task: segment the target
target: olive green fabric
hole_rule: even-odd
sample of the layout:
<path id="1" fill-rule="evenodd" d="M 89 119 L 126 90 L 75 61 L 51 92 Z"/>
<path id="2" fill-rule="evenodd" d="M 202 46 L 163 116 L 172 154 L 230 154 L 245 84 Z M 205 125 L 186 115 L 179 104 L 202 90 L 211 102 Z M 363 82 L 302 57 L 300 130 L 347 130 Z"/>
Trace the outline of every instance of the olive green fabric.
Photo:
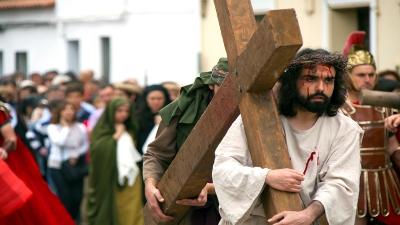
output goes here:
<path id="1" fill-rule="evenodd" d="M 187 138 L 197 122 L 206 109 L 208 105 L 210 100 L 210 96 L 213 92 L 209 89 L 208 84 L 214 84 L 211 78 L 211 71 L 201 73 L 200 76 L 196 78 L 193 84 L 182 87 L 180 93 L 180 97 L 162 109 L 161 109 L 159 113 L 165 125 L 168 125 L 173 117 L 179 116 L 180 118 L 178 122 L 177 129 L 177 135 L 176 139 L 177 145 L 177 149 L 179 150 Z M 226 58 L 221 58 L 217 64 L 217 68 L 226 72 L 229 72 L 228 62 Z"/>
<path id="2" fill-rule="evenodd" d="M 118 220 L 116 204 L 115 189 L 118 184 L 118 174 L 116 162 L 116 157 L 117 141 L 112 137 L 115 132 L 114 119 L 114 114 L 118 107 L 124 104 L 130 104 L 131 106 L 131 112 L 129 117 L 125 122 L 126 129 L 128 133 L 135 134 L 137 133 L 138 127 L 135 113 L 132 106 L 127 99 L 123 98 L 113 98 L 107 105 L 103 113 L 95 127 L 91 136 L 89 178 L 90 176 L 87 205 L 87 215 L 90 225 L 119 225 Z"/>

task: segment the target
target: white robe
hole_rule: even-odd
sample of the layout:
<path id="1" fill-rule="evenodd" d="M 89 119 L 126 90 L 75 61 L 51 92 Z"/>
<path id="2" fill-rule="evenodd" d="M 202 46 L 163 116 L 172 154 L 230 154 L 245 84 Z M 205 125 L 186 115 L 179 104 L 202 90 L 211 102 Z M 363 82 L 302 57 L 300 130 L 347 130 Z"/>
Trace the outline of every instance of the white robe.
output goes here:
<path id="1" fill-rule="evenodd" d="M 300 196 L 304 207 L 308 206 L 314 199 L 321 202 L 324 207 L 329 224 L 333 225 L 354 224 L 356 206 L 359 192 L 360 164 L 360 147 L 363 131 L 355 122 L 341 114 L 333 117 L 321 116 L 310 129 L 303 131 L 294 129 L 283 116 L 280 117 L 284 132 L 293 169 L 303 173 L 308 162 L 305 179 L 301 184 Z M 239 116 L 233 124 L 216 150 L 216 156 L 213 169 L 213 180 L 220 205 L 220 213 L 222 217 L 220 224 L 266 224 L 266 219 L 259 196 L 265 185 L 265 179 L 270 169 L 265 168 L 253 167 L 251 157 L 248 149 L 247 140 L 241 116 Z M 309 158 L 314 151 L 313 160 Z"/>

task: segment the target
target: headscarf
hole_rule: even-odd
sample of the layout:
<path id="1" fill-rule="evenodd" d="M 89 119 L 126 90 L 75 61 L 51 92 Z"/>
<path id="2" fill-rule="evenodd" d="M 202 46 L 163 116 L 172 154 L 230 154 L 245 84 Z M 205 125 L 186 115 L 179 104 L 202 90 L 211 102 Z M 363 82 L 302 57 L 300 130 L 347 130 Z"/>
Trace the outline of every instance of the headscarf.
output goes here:
<path id="1" fill-rule="evenodd" d="M 218 65 L 214 66 L 213 71 L 205 72 L 201 73 L 199 77 L 196 78 L 193 84 L 181 88 L 180 97 L 170 104 L 162 109 L 159 114 L 161 115 L 164 124 L 168 125 L 175 116 L 180 117 L 177 128 L 177 148 L 179 150 L 199 119 L 206 109 L 209 103 L 212 92 L 209 88 L 207 84 L 215 84 L 219 86 L 222 83 L 224 75 L 228 74 L 229 70 L 228 62 L 226 58 L 220 58 Z"/>
<path id="2" fill-rule="evenodd" d="M 115 191 L 118 186 L 118 174 L 116 162 L 116 155 L 117 141 L 112 137 L 115 132 L 114 122 L 114 116 L 118 107 L 124 104 L 129 104 L 131 109 L 129 118 L 124 122 L 127 132 L 136 137 L 138 131 L 138 127 L 135 113 L 132 105 L 127 99 L 118 97 L 109 101 L 103 113 L 95 127 L 91 136 L 90 161 L 89 174 L 90 178 L 87 207 L 87 214 L 90 224 L 103 224 L 118 225 L 118 218 L 116 208 Z"/>

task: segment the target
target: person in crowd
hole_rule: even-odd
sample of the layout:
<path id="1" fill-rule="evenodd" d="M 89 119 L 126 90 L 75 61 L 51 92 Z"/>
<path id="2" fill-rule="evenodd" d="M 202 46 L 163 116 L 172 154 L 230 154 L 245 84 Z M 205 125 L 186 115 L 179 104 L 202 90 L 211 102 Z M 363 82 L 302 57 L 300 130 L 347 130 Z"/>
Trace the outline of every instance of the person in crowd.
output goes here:
<path id="1" fill-rule="evenodd" d="M 139 96 L 143 93 L 143 89 L 136 85 L 128 83 L 117 83 L 114 85 L 115 91 L 115 96 L 122 97 L 124 97 L 130 100 L 131 103 L 136 104 L 138 100 Z"/>
<path id="2" fill-rule="evenodd" d="M 19 209 L 9 215 L 0 218 L 0 224 L 25 225 L 51 224 L 54 225 L 74 225 L 75 223 L 57 197 L 50 190 L 47 184 L 42 178 L 37 166 L 29 151 L 22 142 L 15 134 L 10 124 L 10 115 L 6 106 L 2 103 L 0 103 L 0 147 L 0 155 L 2 156 L 0 160 L 4 160 L 12 171 L 30 190 L 33 194 L 31 198 Z M 10 197 L 8 196 L 1 195 L 4 197 Z"/>
<path id="3" fill-rule="evenodd" d="M 37 87 L 42 85 L 42 78 L 40 74 L 38 73 L 32 73 L 29 78 L 33 83 L 34 81 L 35 86 Z"/>
<path id="4" fill-rule="evenodd" d="M 179 97 L 180 95 L 180 91 L 181 87 L 177 84 L 174 82 L 164 82 L 163 81 L 162 86 L 167 89 L 170 96 L 171 101 L 173 101 Z"/>
<path id="5" fill-rule="evenodd" d="M 14 107 L 16 107 L 18 100 L 18 87 L 15 81 L 11 79 L 7 78 L 9 79 L 3 79 L 0 84 L 1 86 L 5 86 L 9 88 L 12 92 L 11 96 L 11 100 L 6 103 L 8 103 Z"/>
<path id="6" fill-rule="evenodd" d="M 162 108 L 171 103 L 171 101 L 167 90 L 163 86 L 159 85 L 152 85 L 147 87 L 144 91 L 142 96 L 140 96 L 139 101 L 137 107 L 138 109 L 137 114 L 138 112 L 139 128 L 140 126 L 137 148 L 142 154 L 143 152 L 142 148 L 149 134 L 155 125 L 156 120 L 159 112 Z"/>
<path id="7" fill-rule="evenodd" d="M 68 211 L 73 219 L 77 220 L 79 213 L 83 190 L 83 177 L 74 181 L 68 181 L 61 171 L 61 166 L 62 162 L 67 160 L 72 166 L 85 161 L 85 156 L 89 147 L 89 143 L 85 127 L 82 123 L 78 122 L 76 115 L 77 110 L 74 103 L 67 102 L 61 103 L 51 119 L 51 123 L 48 127 L 48 135 L 51 145 L 51 149 L 48 160 L 48 164 L 50 175 L 57 189 L 57 195 Z"/>
<path id="8" fill-rule="evenodd" d="M 48 183 L 52 191 L 56 194 L 56 189 L 54 184 L 51 179 L 48 173 L 48 157 L 50 150 L 50 144 L 47 133 L 47 129 L 50 122 L 50 118 L 48 121 L 42 122 L 37 122 L 33 127 L 28 130 L 26 134 L 26 138 L 29 143 L 30 148 L 36 152 L 36 157 L 39 168 L 41 173 L 43 177 Z M 48 103 L 46 107 L 51 114 L 55 114 L 58 108 L 62 101 L 63 100 L 53 100 Z"/>
<path id="9" fill-rule="evenodd" d="M 28 80 L 24 80 L 19 84 L 18 95 L 18 101 L 22 101 L 23 100 L 27 97 L 33 95 L 37 95 L 38 93 L 37 89 L 33 81 Z"/>
<path id="10" fill-rule="evenodd" d="M 387 79 L 395 81 L 400 82 L 400 77 L 399 73 L 395 72 L 397 71 L 391 70 L 386 70 L 382 71 L 378 73 L 378 77 Z"/>
<path id="11" fill-rule="evenodd" d="M 143 221 L 141 213 L 143 205 L 142 200 L 142 189 L 141 174 L 137 163 L 141 161 L 141 156 L 135 148 L 135 144 L 139 128 L 133 104 L 127 98 L 116 97 L 108 102 L 104 112 L 94 128 L 91 136 L 89 184 L 87 207 L 87 215 L 90 225 L 96 225 L 100 224 L 107 225 L 142 225 Z"/>
<path id="12" fill-rule="evenodd" d="M 42 85 L 49 88 L 52 84 L 52 80 L 58 75 L 58 72 L 54 70 L 53 70 L 46 72 L 43 76 L 43 78 Z"/>
<path id="13" fill-rule="evenodd" d="M 48 101 L 42 98 L 44 97 L 37 95 L 32 95 L 34 96 L 29 96 L 24 99 L 19 103 L 18 110 L 19 115 L 20 115 L 27 127 L 29 129 L 33 128 L 38 119 L 40 118 L 39 115 L 36 115 L 36 121 L 33 120 L 33 113 L 36 108 L 42 109 L 46 106 L 41 103 L 45 103 Z M 40 112 L 40 110 L 36 110 L 36 114 Z"/>
<path id="14" fill-rule="evenodd" d="M 148 144 L 146 152 L 143 156 L 144 163 L 143 168 L 143 176 L 145 183 L 145 190 L 148 206 L 153 216 L 158 220 L 164 222 L 171 219 L 169 215 L 164 215 L 159 206 L 159 201 L 163 201 L 163 194 L 156 188 L 159 182 L 194 127 L 212 100 L 228 73 L 229 69 L 227 58 L 220 58 L 217 64 L 213 67 L 211 71 L 201 73 L 195 80 L 193 84 L 182 87 L 180 97 L 176 100 L 162 109 L 159 113 L 162 119 L 159 125 L 156 137 L 152 142 Z M 215 193 L 214 186 L 210 178 L 210 180 L 195 199 L 182 199 L 176 203 L 192 206 L 186 215 L 179 223 L 181 225 L 186 224 L 196 224 L 217 225 L 221 217 L 218 212 L 218 202 Z"/>
<path id="15" fill-rule="evenodd" d="M 84 84 L 84 100 L 87 102 L 91 101 L 98 95 L 100 84 L 100 82 L 96 80 L 91 80 L 91 81 Z"/>
<path id="16" fill-rule="evenodd" d="M 75 82 L 76 83 L 71 83 L 67 85 L 66 94 L 66 100 L 74 105 L 77 110 L 77 114 L 76 115 L 80 122 L 83 122 L 88 120 L 90 116 L 90 115 L 95 109 L 93 106 L 83 101 L 84 91 L 82 84 Z"/>
<path id="17" fill-rule="evenodd" d="M 100 99 L 106 104 L 114 97 L 114 86 L 110 84 L 108 84 L 101 87 L 100 86 L 99 95 Z M 90 116 L 88 122 L 88 128 L 89 132 L 93 130 L 93 129 L 97 123 L 97 122 L 103 113 L 105 108 L 105 106 L 104 106 L 95 110 Z"/>

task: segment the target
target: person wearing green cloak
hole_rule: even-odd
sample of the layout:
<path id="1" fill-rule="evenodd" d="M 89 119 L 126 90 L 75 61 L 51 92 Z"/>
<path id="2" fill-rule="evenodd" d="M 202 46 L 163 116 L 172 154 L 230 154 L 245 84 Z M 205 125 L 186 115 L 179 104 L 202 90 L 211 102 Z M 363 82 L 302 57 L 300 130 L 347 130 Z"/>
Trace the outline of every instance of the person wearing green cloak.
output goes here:
<path id="1" fill-rule="evenodd" d="M 158 220 L 164 222 L 173 218 L 163 214 L 158 203 L 164 201 L 162 194 L 157 188 L 158 183 L 166 171 L 199 119 L 206 109 L 212 98 L 218 90 L 229 70 L 228 62 L 226 58 L 220 58 L 218 64 L 209 72 L 203 72 L 195 80 L 193 84 L 181 88 L 180 97 L 173 102 L 162 109 L 159 113 L 162 119 L 160 123 L 155 140 L 148 145 L 146 152 L 143 156 L 144 163 L 143 168 L 143 178 L 145 182 L 145 193 L 148 205 L 153 216 Z M 207 184 L 196 199 L 183 199 L 176 202 L 180 204 L 193 206 L 179 224 L 182 225 L 200 225 L 204 224 L 211 225 L 218 224 L 220 217 L 212 199 L 209 195 L 215 195 L 215 191 L 210 177 L 210 183 Z"/>
<path id="2" fill-rule="evenodd" d="M 141 156 L 135 147 L 135 137 L 137 137 L 138 125 L 136 115 L 132 104 L 125 98 L 117 97 L 108 102 L 104 112 L 92 132 L 91 139 L 89 177 L 90 177 L 87 204 L 87 216 L 90 225 L 139 225 L 143 224 L 143 219 L 141 213 L 143 207 L 142 198 L 142 187 L 141 176 L 137 162 L 141 162 Z"/>

